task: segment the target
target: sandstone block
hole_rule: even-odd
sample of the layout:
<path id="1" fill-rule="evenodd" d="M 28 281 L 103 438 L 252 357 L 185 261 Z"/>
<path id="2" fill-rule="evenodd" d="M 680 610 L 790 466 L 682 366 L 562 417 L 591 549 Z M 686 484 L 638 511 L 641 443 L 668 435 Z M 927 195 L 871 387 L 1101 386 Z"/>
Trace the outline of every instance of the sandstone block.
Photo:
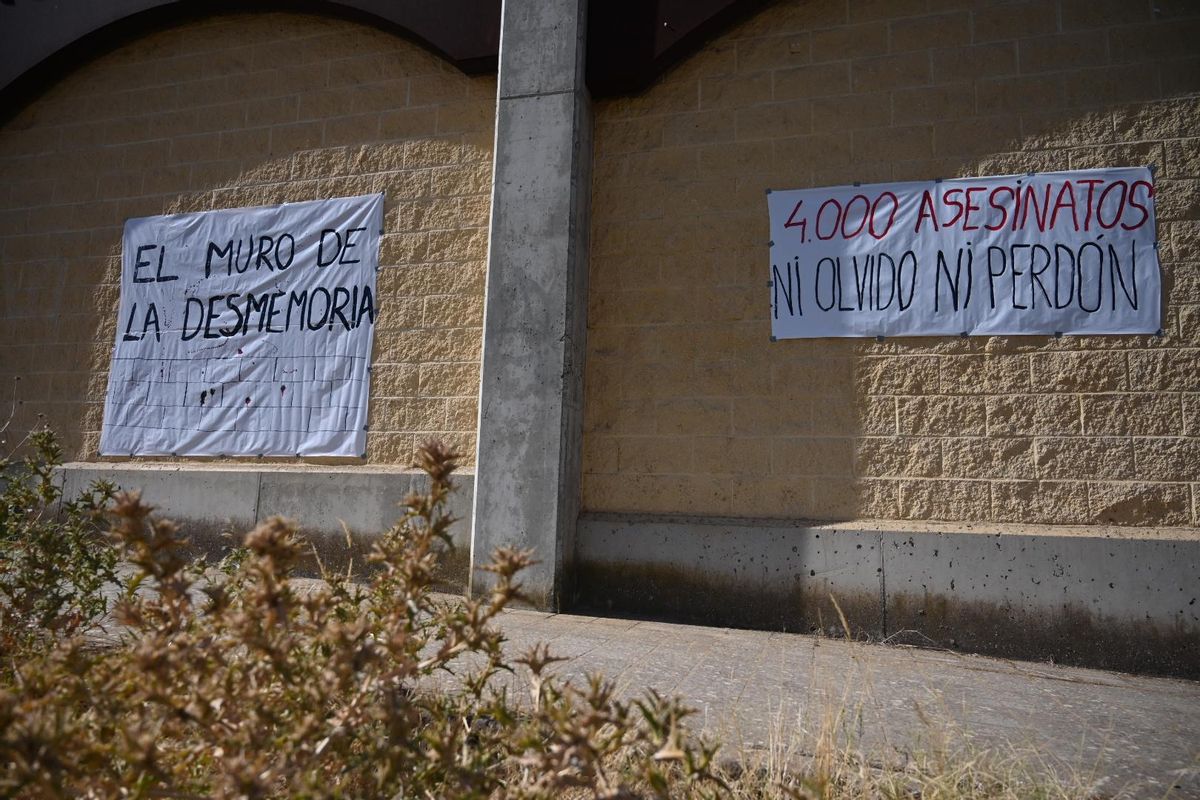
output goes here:
<path id="1" fill-rule="evenodd" d="M 479 389 L 479 364 L 474 362 L 452 363 L 433 363 L 421 364 L 418 369 L 418 389 L 413 393 L 428 397 L 477 397 Z"/>
<path id="2" fill-rule="evenodd" d="M 692 438 L 687 436 L 638 436 L 617 438 L 618 462 L 618 472 L 629 474 L 647 473 L 652 474 L 684 474 L 692 472 Z"/>
<path id="3" fill-rule="evenodd" d="M 1113 61 L 1117 63 L 1161 59 L 1170 57 L 1195 55 L 1195 43 L 1200 34 L 1200 20 L 1190 19 L 1174 19 L 1138 25 L 1128 25 L 1114 28 L 1110 33 L 1110 44 Z"/>
<path id="4" fill-rule="evenodd" d="M 804 99 L 821 96 L 848 94 L 851 90 L 849 62 L 834 62 L 809 65 L 780 70 L 774 72 L 774 99 L 778 101 Z"/>
<path id="5" fill-rule="evenodd" d="M 803 101 L 790 101 L 788 102 L 760 105 L 737 110 L 737 138 L 741 140 L 764 139 L 775 139 L 805 134 L 811 131 L 811 107 Z"/>
<path id="6" fill-rule="evenodd" d="M 1137 3 L 1130 3 L 1123 0 L 1064 0 L 1062 4 L 1062 25 L 1065 30 L 1095 28 L 1144 22 L 1148 22 L 1152 19 L 1147 8 Z"/>
<path id="7" fill-rule="evenodd" d="M 732 431 L 735 436 L 793 436 L 811 433 L 813 429 L 812 402 L 806 398 L 798 398 L 790 402 L 781 402 L 773 398 L 734 398 L 732 404 Z"/>
<path id="8" fill-rule="evenodd" d="M 921 14 L 926 11 L 926 0 L 856 0 L 850 4 L 849 19 L 851 23 L 859 22 L 868 20 L 891 19 Z"/>
<path id="9" fill-rule="evenodd" d="M 1183 427 L 1182 431 L 1185 435 L 1195 437 L 1200 435 L 1200 393 L 1186 393 L 1181 395 L 1182 401 Z"/>
<path id="10" fill-rule="evenodd" d="M 323 141 L 325 145 L 342 145 L 355 144 L 365 141 L 371 141 L 379 138 L 380 116 L 378 112 L 360 114 L 331 118 L 327 118 L 324 123 L 324 137 Z"/>
<path id="11" fill-rule="evenodd" d="M 769 470 L 774 475 L 841 476 L 849 477 L 854 474 L 852 467 L 852 439 L 848 437 L 821 438 L 815 437 L 789 437 L 769 440 Z M 761 460 L 748 472 L 761 471 L 766 462 Z"/>
<path id="12" fill-rule="evenodd" d="M 1040 107 L 1023 108 L 1019 113 L 1024 147 L 1032 149 L 1049 149 L 1110 143 L 1115 141 L 1111 114 L 1106 111 L 1083 111 L 1071 112 L 1047 109 Z"/>
<path id="13" fill-rule="evenodd" d="M 390 333 L 376 343 L 377 360 L 382 362 L 413 363 L 448 361 L 479 361 L 481 336 L 478 328 L 444 328 L 437 329 L 401 330 Z"/>
<path id="14" fill-rule="evenodd" d="M 1136 438 L 1132 440 L 1137 469 L 1137 477 L 1142 480 L 1160 482 L 1200 482 L 1200 439 L 1177 437 L 1156 437 L 1154 438 Z"/>
<path id="15" fill-rule="evenodd" d="M 1061 107 L 1064 101 L 1065 91 L 1061 73 L 1032 76 L 983 78 L 977 84 L 977 106 L 979 114 L 1022 114 L 1034 109 Z"/>
<path id="16" fill-rule="evenodd" d="M 478 424 L 478 401 L 476 396 L 461 398 L 451 398 L 446 401 L 446 410 L 445 427 L 447 431 L 462 432 L 474 434 Z"/>
<path id="17" fill-rule="evenodd" d="M 1191 56 L 1176 58 L 1169 61 L 1152 62 L 1158 66 L 1160 86 L 1164 97 L 1184 96 L 1195 94 L 1200 88 L 1200 58 L 1193 54 Z"/>
<path id="18" fill-rule="evenodd" d="M 1182 405 L 1178 395 L 1170 394 L 1096 394 L 1081 396 L 1084 432 L 1089 435 L 1141 436 L 1171 436 L 1183 433 Z"/>
<path id="19" fill-rule="evenodd" d="M 1125 355 L 1120 352 L 1073 352 L 1041 353 L 1031 356 L 1031 385 L 1034 391 L 1051 392 L 1105 392 L 1125 390 L 1129 386 Z"/>
<path id="20" fill-rule="evenodd" d="M 618 471 L 617 451 L 617 440 L 611 437 L 585 433 L 582 444 L 582 471 L 585 477 L 590 474 L 612 474 Z"/>
<path id="21" fill-rule="evenodd" d="M 494 124 L 495 110 L 490 105 L 473 100 L 439 106 L 437 110 L 436 125 L 437 134 L 442 135 L 487 130 Z"/>
<path id="22" fill-rule="evenodd" d="M 930 158 L 933 154 L 933 127 L 929 125 L 913 125 L 902 127 L 878 128 L 855 130 L 852 134 L 854 159 L 861 162 L 885 162 L 904 161 Z"/>
<path id="23" fill-rule="evenodd" d="M 834 61 L 874 56 L 887 51 L 888 43 L 888 28 L 885 22 L 869 22 L 860 24 L 817 29 L 811 32 L 811 53 L 813 62 Z"/>
<path id="24" fill-rule="evenodd" d="M 1159 142 L 1146 142 L 1142 143 L 1106 145 L 1095 147 L 1076 148 L 1069 151 L 1071 169 L 1085 169 L 1130 166 L 1144 166 L 1151 165 L 1162 171 L 1166 162 L 1163 144 Z"/>
<path id="25" fill-rule="evenodd" d="M 1163 156 L 1165 164 L 1164 175 L 1171 178 L 1195 178 L 1200 177 L 1200 138 L 1189 138 L 1168 141 L 1164 143 L 1165 155 Z"/>
<path id="26" fill-rule="evenodd" d="M 483 298 L 477 295 L 461 294 L 459 295 L 437 295 L 424 298 L 423 302 L 422 325 L 427 328 L 442 327 L 481 327 L 483 318 Z"/>
<path id="27" fill-rule="evenodd" d="M 927 436 L 964 436 L 983 435 L 986 430 L 985 402 L 982 398 L 964 397 L 902 397 L 897 399 L 899 427 L 900 433 Z"/>
<path id="28" fill-rule="evenodd" d="M 890 94 L 886 92 L 854 94 L 815 98 L 811 101 L 812 115 L 812 129 L 814 133 L 832 133 L 844 137 L 844 131 L 879 127 L 891 124 L 892 114 Z"/>
<path id="29" fill-rule="evenodd" d="M 1030 0 L 1026 2 L 1007 3 L 976 9 L 974 13 L 974 41 L 978 43 L 1022 38 L 1054 33 L 1058 24 L 1056 7 L 1050 4 Z"/>
<path id="30" fill-rule="evenodd" d="M 1128 354 L 1130 388 L 1135 391 L 1194 391 L 1197 387 L 1197 374 L 1200 374 L 1200 349 L 1180 349 L 1179 350 L 1135 351 Z"/>
<path id="31" fill-rule="evenodd" d="M 1191 522 L 1190 495 L 1187 484 L 1172 484 L 1137 482 L 1125 482 L 1117 483 L 1095 482 L 1089 484 L 1089 505 L 1091 521 L 1097 524 L 1112 524 L 1142 526 L 1169 525 L 1187 525 Z"/>
<path id="32" fill-rule="evenodd" d="M 1033 439 L 1028 437 L 1004 438 L 968 438 L 955 437 L 941 439 L 942 467 L 944 476 L 964 478 L 1013 478 L 1032 479 L 1036 477 L 1033 455 Z"/>
<path id="33" fill-rule="evenodd" d="M 946 13 L 925 16 L 894 19 L 890 22 L 890 44 L 892 52 L 923 51 L 936 47 L 961 46 L 969 45 L 971 41 L 971 15 L 965 11 L 953 11 Z"/>
<path id="34" fill-rule="evenodd" d="M 1117 104 L 1130 104 L 1155 100 L 1160 96 L 1157 87 L 1159 67 L 1156 63 L 1149 63 L 1076 70 L 1063 75 L 1064 100 L 1068 106 L 1097 107 L 1101 112 Z"/>
<path id="35" fill-rule="evenodd" d="M 770 385 L 771 391 L 779 395 L 793 395 L 803 393 L 818 395 L 833 395 L 847 398 L 852 397 L 855 390 L 854 362 L 851 358 L 837 357 L 804 356 L 773 364 L 770 369 L 771 380 Z M 882 380 L 882 376 L 874 376 L 871 380 Z"/>
<path id="36" fill-rule="evenodd" d="M 1030 387 L 1030 374 L 1029 357 L 1025 355 L 998 354 L 994 355 L 968 355 L 944 357 L 939 360 L 939 385 L 941 393 L 954 394 L 1008 394 L 1028 392 Z"/>
<path id="37" fill-rule="evenodd" d="M 896 519 L 900 517 L 900 480 L 859 479 L 852 483 L 855 494 L 855 502 L 852 512 L 854 518 Z M 820 492 L 821 486 L 814 487 L 814 492 Z"/>
<path id="38" fill-rule="evenodd" d="M 1193 220 L 1200 219 L 1200 180 L 1181 179 L 1159 181 L 1156 186 L 1156 215 L 1159 220 L 1165 221 Z"/>
<path id="39" fill-rule="evenodd" d="M 1200 260 L 1200 224 L 1192 220 L 1163 223 L 1160 228 L 1160 241 L 1164 240 L 1169 243 L 1171 256 L 1174 260 L 1189 262 Z"/>
<path id="40" fill-rule="evenodd" d="M 736 70 L 740 73 L 745 73 L 793 66 L 809 62 L 811 55 L 810 33 L 799 32 L 779 35 L 740 39 L 735 42 Z"/>
<path id="41" fill-rule="evenodd" d="M 935 46 L 930 52 L 933 76 L 953 76 L 958 79 L 969 80 L 1017 73 L 1016 41 L 1002 41 L 985 44 L 955 47 Z"/>
<path id="42" fill-rule="evenodd" d="M 1037 438 L 1035 458 L 1039 477 L 1052 480 L 1073 479 L 1130 480 L 1137 477 L 1132 440 L 1126 438 L 1106 437 L 1051 438 Z"/>
<path id="43" fill-rule="evenodd" d="M 952 83 L 937 86 L 898 90 L 893 93 L 893 119 L 895 124 L 902 125 L 943 120 L 960 120 L 973 114 L 975 106 L 975 91 L 972 83 Z"/>
<path id="44" fill-rule="evenodd" d="M 371 397 L 373 405 L 376 398 L 395 397 L 411 397 L 417 394 L 419 382 L 418 367 L 414 365 L 398 364 L 386 364 L 376 363 L 372 369 Z"/>
<path id="45" fill-rule="evenodd" d="M 771 97 L 771 74 L 753 73 L 749 74 L 722 75 L 702 78 L 699 84 L 699 105 L 700 109 L 721 108 L 739 108 L 769 101 Z"/>
<path id="46" fill-rule="evenodd" d="M 404 401 L 405 414 L 403 430 L 418 432 L 438 431 L 447 429 L 445 424 L 447 401 L 440 398 L 420 398 L 418 399 L 408 399 Z"/>
<path id="47" fill-rule="evenodd" d="M 877 397 L 850 403 L 838 403 L 835 398 L 831 401 L 827 400 L 818 406 L 814 416 L 821 425 L 817 430 L 825 430 L 827 426 L 832 434 L 861 433 L 865 435 L 888 435 L 899 433 L 898 422 L 897 399 L 889 397 Z M 822 410 L 826 412 L 834 411 L 833 419 L 843 424 L 827 425 Z"/>
<path id="48" fill-rule="evenodd" d="M 999 480 L 991 483 L 992 499 L 992 520 L 999 522 L 1054 524 L 1072 524 L 1089 517 L 1088 494 L 1088 484 L 1082 481 Z"/>
<path id="49" fill-rule="evenodd" d="M 854 474 L 861 477 L 884 478 L 940 477 L 943 473 L 941 447 L 938 438 L 891 436 L 887 437 L 862 437 L 855 440 L 854 455 Z"/>
<path id="50" fill-rule="evenodd" d="M 918 519 L 964 521 L 982 520 L 987 518 L 990 512 L 990 486 L 988 481 L 956 480 L 902 480 L 899 489 L 899 516 L 904 519 Z"/>
<path id="51" fill-rule="evenodd" d="M 624 180 L 630 184 L 639 186 L 659 184 L 663 181 L 682 181 L 696 178 L 698 174 L 698 157 L 696 149 L 686 148 L 671 148 L 630 154 L 622 159 L 620 165 Z"/>
<path id="52" fill-rule="evenodd" d="M 935 356 L 882 356 L 862 358 L 855 365 L 855 378 L 859 391 L 869 395 L 923 395 L 937 393 L 939 386 L 940 357 Z"/>
<path id="53" fill-rule="evenodd" d="M 376 320 L 377 329 L 384 335 L 386 331 L 419 327 L 422 323 L 422 299 L 411 297 L 393 297 L 384 299 L 381 294 L 378 314 Z"/>
<path id="54" fill-rule="evenodd" d="M 1090 30 L 1055 35 L 1020 39 L 1018 45 L 1020 68 L 1021 73 L 1033 73 L 1066 70 L 1073 70 L 1094 66 L 1101 66 L 1108 63 L 1107 32 Z"/>
<path id="55" fill-rule="evenodd" d="M 734 361 L 704 361 L 696 364 L 693 376 L 693 393 L 699 396 L 718 397 L 768 395 L 770 379 L 768 370 L 757 364 Z"/>
<path id="56" fill-rule="evenodd" d="M 852 88 L 857 93 L 861 93 L 924 85 L 931 81 L 930 61 L 927 52 L 918 52 L 857 59 L 852 64 Z"/>
<path id="57" fill-rule="evenodd" d="M 748 173 L 757 174 L 769 173 L 774 161 L 773 147 L 771 141 L 747 141 L 734 144 L 718 144 L 706 145 L 698 149 L 698 168 L 700 177 L 733 176 L 741 177 Z M 806 133 L 807 128 L 787 134 Z"/>
<path id="58" fill-rule="evenodd" d="M 415 437 L 409 433 L 383 432 L 372 431 L 368 433 L 367 442 L 367 462 L 381 464 L 395 464 L 406 465 L 411 462 L 415 448 Z"/>
<path id="59" fill-rule="evenodd" d="M 765 474 L 771 465 L 770 456 L 773 440 L 767 437 L 749 437 L 704 436 L 693 437 L 693 468 L 695 472 L 708 475 L 734 474 L 751 476 Z"/>
<path id="60" fill-rule="evenodd" d="M 677 397 L 667 397 L 656 401 L 654 409 L 658 433 L 666 435 L 695 436 L 728 435 L 731 429 L 731 401 L 723 399 Z"/>
<path id="61" fill-rule="evenodd" d="M 988 436 L 1015 436 L 1028 435 L 1061 436 L 1077 435 L 1082 432 L 1081 414 L 1078 397 L 1057 395 L 1008 395 L 988 397 L 985 401 Z"/>
<path id="62" fill-rule="evenodd" d="M 402 400 L 379 398 L 372 398 L 369 410 L 369 424 L 372 432 L 394 431 L 405 430 L 405 418 L 407 411 L 407 399 Z"/>
<path id="63" fill-rule="evenodd" d="M 1195 132 L 1195 120 L 1200 110 L 1200 97 L 1182 97 L 1155 102 L 1115 108 L 1113 115 L 1114 129 L 1119 139 L 1130 141 L 1189 137 Z"/>

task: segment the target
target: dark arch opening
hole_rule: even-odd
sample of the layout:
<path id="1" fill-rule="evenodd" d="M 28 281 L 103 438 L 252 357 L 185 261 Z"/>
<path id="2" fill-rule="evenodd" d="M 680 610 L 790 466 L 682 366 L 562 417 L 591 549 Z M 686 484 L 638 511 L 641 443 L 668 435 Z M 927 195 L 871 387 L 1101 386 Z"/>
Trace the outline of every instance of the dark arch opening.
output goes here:
<path id="1" fill-rule="evenodd" d="M 252 14 L 279 10 L 315 14 L 371 25 L 423 47 L 469 75 L 495 72 L 498 55 L 501 0 L 273 0 L 263 0 L 251 4 L 229 0 L 108 0 L 92 13 L 83 13 L 82 6 L 66 13 L 32 0 L 6 0 L 0 12 L 0 124 L 6 123 L 69 72 L 149 33 L 217 14 Z"/>

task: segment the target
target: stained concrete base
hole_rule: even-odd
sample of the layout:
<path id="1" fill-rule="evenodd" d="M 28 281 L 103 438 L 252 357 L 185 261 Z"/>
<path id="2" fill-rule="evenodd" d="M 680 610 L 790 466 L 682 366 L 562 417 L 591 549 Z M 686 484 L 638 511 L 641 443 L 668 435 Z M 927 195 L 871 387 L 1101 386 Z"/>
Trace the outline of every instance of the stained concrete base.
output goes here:
<path id="1" fill-rule="evenodd" d="M 1188 532 L 1148 530 L 963 529 L 903 530 L 841 525 L 604 514 L 588 514 L 580 520 L 575 566 L 576 588 L 571 611 L 675 620 L 691 623 L 842 635 L 840 611 L 855 636 L 1019 658 L 1200 678 L 1200 539 Z"/>
<path id="2" fill-rule="evenodd" d="M 126 490 L 141 490 L 144 500 L 157 508 L 160 515 L 177 521 L 197 550 L 218 556 L 243 533 L 274 514 L 297 520 L 324 566 L 341 570 L 348 564 L 363 565 L 372 540 L 400 517 L 400 504 L 409 492 L 427 486 L 427 476 L 417 471 L 369 467 L 303 466 L 273 464 L 268 468 L 245 464 L 163 464 L 74 462 L 62 466 L 65 497 L 74 497 L 95 481 L 107 480 Z M 459 471 L 448 509 L 459 520 L 450 528 L 454 547 L 444 560 L 443 583 L 457 588 L 466 585 L 470 545 L 470 518 L 474 485 L 473 472 Z"/>
<path id="3" fill-rule="evenodd" d="M 987 529 L 945 525 L 906 529 L 860 525 L 585 513 L 580 520 L 570 610 L 716 625 L 843 636 L 842 614 L 855 637 L 1126 671 L 1200 678 L 1200 541 L 1193 532 L 1165 530 L 1017 528 Z M 90 463 L 67 463 L 61 470 L 68 498 L 100 479 L 137 490 L 164 515 L 179 522 L 198 549 L 215 555 L 228 548 L 234 537 L 275 513 L 297 519 L 326 567 L 362 566 L 373 537 L 396 521 L 403 497 L 425 480 L 419 472 L 380 468 L 287 465 Z M 455 546 L 446 561 L 441 585 L 457 590 L 467 585 L 474 473 L 460 472 L 449 510 L 460 520 L 451 528 Z"/>

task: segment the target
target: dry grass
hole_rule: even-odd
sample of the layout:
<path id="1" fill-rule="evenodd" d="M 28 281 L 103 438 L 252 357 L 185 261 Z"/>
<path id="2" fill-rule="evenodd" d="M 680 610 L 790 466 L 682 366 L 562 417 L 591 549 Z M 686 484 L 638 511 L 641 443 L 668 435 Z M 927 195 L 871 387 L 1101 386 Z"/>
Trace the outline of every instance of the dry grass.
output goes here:
<path id="1" fill-rule="evenodd" d="M 597 675 L 575 686 L 554 676 L 555 656 L 542 644 L 513 659 L 506 655 L 496 617 L 521 594 L 518 577 L 531 555 L 500 550 L 488 568 L 497 576 L 491 597 L 445 605 L 432 594 L 441 542 L 452 520 L 444 511 L 455 457 L 437 444 L 422 449 L 420 466 L 431 476 L 431 490 L 408 498 L 399 523 L 379 539 L 371 556 L 376 568 L 368 584 L 352 584 L 347 576 L 327 575 L 324 584 L 301 586 L 291 573 L 305 547 L 292 524 L 275 517 L 247 534 L 241 550 L 217 569 L 187 560 L 177 526 L 155 518 L 140 497 L 102 489 L 62 512 L 51 474 L 57 452 L 48 436 L 33 441 L 39 454 L 19 464 L 6 462 L 0 524 L 0 797 L 107 798 L 631 798 L 1092 798 L 1079 782 L 1059 782 L 1026 755 L 975 749 L 954 729 L 923 716 L 927 746 L 882 759 L 862 744 L 866 705 L 845 694 L 807 705 L 816 715 L 778 718 L 763 750 L 719 754 L 717 744 L 689 737 L 686 702 L 645 691 L 629 699 Z M 114 613 L 122 625 L 114 644 L 97 648 L 94 633 L 109 613 L 103 583 L 118 587 Z M 519 674 L 528 696 L 514 698 L 502 676 Z"/>

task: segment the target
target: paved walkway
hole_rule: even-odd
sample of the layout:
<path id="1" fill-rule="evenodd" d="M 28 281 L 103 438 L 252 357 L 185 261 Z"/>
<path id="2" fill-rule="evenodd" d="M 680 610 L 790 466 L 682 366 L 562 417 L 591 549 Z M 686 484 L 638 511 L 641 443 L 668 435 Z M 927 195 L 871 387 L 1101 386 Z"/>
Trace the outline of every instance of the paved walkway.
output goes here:
<path id="1" fill-rule="evenodd" d="M 550 643 L 553 653 L 571 659 L 557 666 L 559 673 L 576 679 L 596 670 L 615 680 L 623 693 L 638 694 L 646 687 L 681 695 L 700 712 L 692 723 L 720 737 L 735 754 L 776 753 L 802 759 L 806 745 L 832 709 L 847 708 L 845 733 L 858 739 L 860 749 L 875 759 L 898 759 L 906 752 L 927 751 L 937 736 L 1020 754 L 1047 771 L 1069 772 L 1094 787 L 1098 797 L 1200 798 L 1200 683 L 988 658 L 937 651 L 856 643 L 791 634 L 733 630 L 515 610 L 505 612 L 501 622 L 513 656 L 539 641 Z"/>

